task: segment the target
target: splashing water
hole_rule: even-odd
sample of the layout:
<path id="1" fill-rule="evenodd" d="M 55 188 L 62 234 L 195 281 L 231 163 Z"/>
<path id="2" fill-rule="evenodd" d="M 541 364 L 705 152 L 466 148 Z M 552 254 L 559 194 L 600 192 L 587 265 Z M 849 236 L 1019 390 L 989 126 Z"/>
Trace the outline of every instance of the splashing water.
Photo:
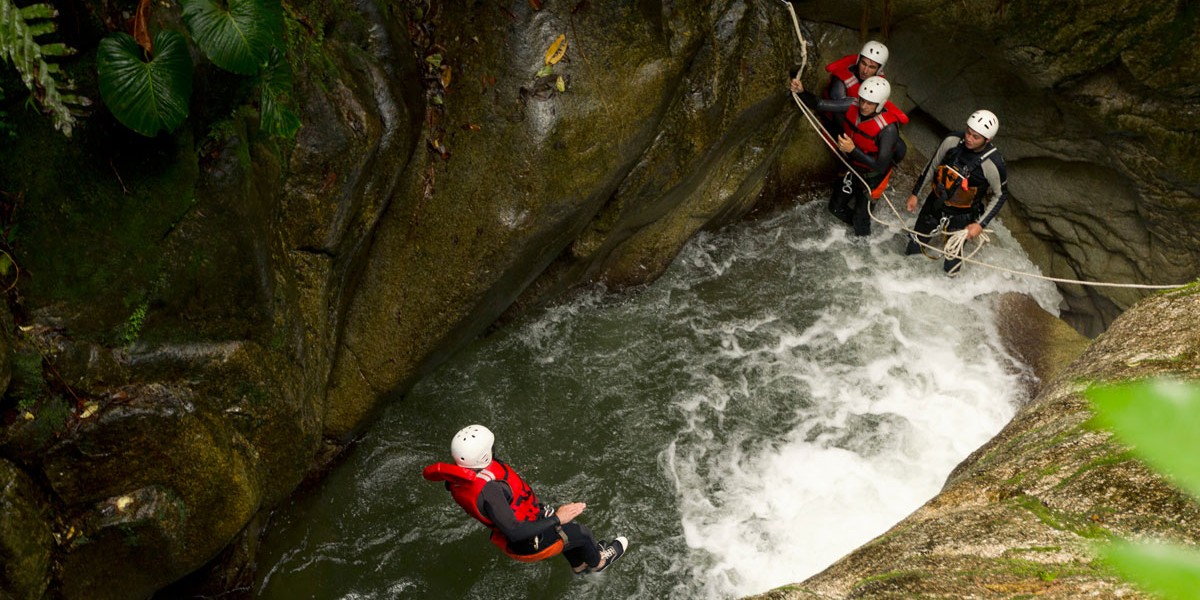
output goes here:
<path id="1" fill-rule="evenodd" d="M 1013 277 L 969 265 L 955 280 L 943 276 L 939 262 L 901 255 L 902 238 L 889 230 L 854 239 L 814 201 L 772 218 L 695 238 L 660 280 L 631 296 L 590 292 L 472 344 L 390 408 L 345 463 L 318 488 L 279 513 L 263 545 L 256 593 L 263 598 L 735 598 L 805 579 L 890 527 L 936 494 L 952 468 L 1005 424 L 1021 400 L 1023 370 L 999 345 L 990 293 L 1025 292 L 1054 313 L 1060 297 L 1050 283 Z M 446 459 L 450 435 L 469 423 L 484 423 L 497 434 L 496 454 L 519 469 L 545 502 L 587 501 L 581 520 L 604 539 L 626 534 L 632 543 L 629 555 L 602 575 L 574 577 L 561 559 L 527 566 L 502 556 L 440 486 L 420 479 L 422 465 Z M 982 254 L 991 263 L 1027 271 L 1035 270 L 1003 227 L 995 225 L 994 241 Z"/>

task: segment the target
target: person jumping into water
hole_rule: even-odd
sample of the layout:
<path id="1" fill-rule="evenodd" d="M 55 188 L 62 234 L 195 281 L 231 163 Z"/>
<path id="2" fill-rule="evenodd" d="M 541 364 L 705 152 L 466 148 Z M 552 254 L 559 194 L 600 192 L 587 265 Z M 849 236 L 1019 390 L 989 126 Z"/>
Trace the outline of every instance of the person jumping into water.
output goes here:
<path id="1" fill-rule="evenodd" d="M 540 502 L 530 486 L 508 465 L 492 456 L 494 434 L 483 425 L 468 425 L 453 436 L 450 450 L 456 464 L 438 462 L 424 468 L 423 477 L 430 481 L 443 481 L 455 502 L 470 515 L 491 529 L 491 541 L 510 557 L 522 562 L 536 562 L 560 554 L 567 560 L 575 574 L 603 571 L 624 554 L 630 545 L 625 537 L 618 536 L 611 542 L 597 541 L 588 527 L 573 520 L 587 507 L 584 503 L 576 502 L 563 505 L 555 509 Z"/>

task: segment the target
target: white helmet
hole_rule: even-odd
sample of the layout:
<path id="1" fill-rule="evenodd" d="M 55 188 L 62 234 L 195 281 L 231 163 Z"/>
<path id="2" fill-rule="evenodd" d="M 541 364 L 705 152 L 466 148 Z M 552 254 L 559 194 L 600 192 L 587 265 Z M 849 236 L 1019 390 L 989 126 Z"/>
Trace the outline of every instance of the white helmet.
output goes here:
<path id="1" fill-rule="evenodd" d="M 878 76 L 872 76 L 863 81 L 858 90 L 858 95 L 860 99 L 882 105 L 890 98 L 890 83 L 882 77 Z"/>
<path id="2" fill-rule="evenodd" d="M 995 114 L 987 110 L 980 109 L 971 114 L 967 120 L 967 127 L 991 141 L 998 132 L 999 125 L 999 121 Z"/>
<path id="3" fill-rule="evenodd" d="M 450 450 L 455 462 L 458 466 L 475 469 L 480 469 L 488 466 L 492 461 L 492 449 L 494 441 L 494 434 L 488 429 L 481 425 L 469 425 L 457 432 L 451 442 Z"/>
<path id="4" fill-rule="evenodd" d="M 865 57 L 880 64 L 881 69 L 887 62 L 889 55 L 888 47 L 881 43 L 873 40 L 865 43 L 860 51 L 860 56 Z"/>

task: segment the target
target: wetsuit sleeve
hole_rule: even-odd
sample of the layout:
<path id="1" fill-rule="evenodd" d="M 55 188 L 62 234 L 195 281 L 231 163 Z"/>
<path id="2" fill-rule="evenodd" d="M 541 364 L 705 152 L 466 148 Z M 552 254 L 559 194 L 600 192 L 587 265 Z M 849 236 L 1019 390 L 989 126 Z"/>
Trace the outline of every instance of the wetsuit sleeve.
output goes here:
<path id="1" fill-rule="evenodd" d="M 486 484 L 481 491 L 478 501 L 480 512 L 489 519 L 504 536 L 511 542 L 517 542 L 535 537 L 559 524 L 558 517 L 552 516 L 532 521 L 521 522 L 517 520 L 510 504 L 511 491 L 508 485 L 500 481 L 493 481 Z"/>
<path id="2" fill-rule="evenodd" d="M 854 103 L 855 99 L 847 96 L 845 84 L 842 80 L 835 77 L 831 77 L 831 81 L 826 94 L 828 98 L 823 100 L 825 108 L 821 108 L 820 110 L 831 112 L 843 113 L 851 107 Z"/>
<path id="3" fill-rule="evenodd" d="M 922 190 L 932 177 L 933 171 L 936 166 L 940 165 L 945 156 L 948 151 L 956 146 L 962 139 L 957 136 L 952 135 L 945 138 L 937 150 L 935 154 L 926 165 L 917 179 L 911 194 L 919 197 Z"/>
<path id="4" fill-rule="evenodd" d="M 879 150 L 878 155 L 872 158 L 856 146 L 849 156 L 860 164 L 868 165 L 868 172 L 883 174 L 890 168 L 897 140 L 899 136 L 898 127 L 895 123 L 891 123 L 881 130 L 876 139 Z"/>
<path id="5" fill-rule="evenodd" d="M 993 156 L 983 162 L 982 171 L 989 185 L 987 206 L 984 211 L 985 215 L 979 222 L 980 226 L 986 227 L 999 211 L 1007 199 L 1007 177 L 1005 164 L 998 151 Z"/>
<path id="6" fill-rule="evenodd" d="M 854 98 L 844 98 L 840 100 L 835 100 L 818 98 L 808 90 L 799 93 L 800 100 L 812 110 L 822 112 L 844 113 L 854 102 Z"/>
<path id="7" fill-rule="evenodd" d="M 827 89 L 827 95 L 830 99 L 839 100 L 843 99 L 847 97 L 846 88 L 844 82 L 839 78 L 831 76 L 830 79 L 830 83 Z"/>

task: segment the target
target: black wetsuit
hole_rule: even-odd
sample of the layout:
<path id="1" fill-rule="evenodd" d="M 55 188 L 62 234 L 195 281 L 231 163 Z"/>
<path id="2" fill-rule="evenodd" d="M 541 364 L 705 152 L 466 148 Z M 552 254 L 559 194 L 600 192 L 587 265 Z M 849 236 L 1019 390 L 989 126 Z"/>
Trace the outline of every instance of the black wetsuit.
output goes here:
<path id="1" fill-rule="evenodd" d="M 846 157 L 866 181 L 867 185 L 849 173 L 834 181 L 827 209 L 841 220 L 852 227 L 856 236 L 870 235 L 871 223 L 868 205 L 870 198 L 870 190 L 878 186 L 891 168 L 899 136 L 899 127 L 895 122 L 881 129 L 876 139 L 878 154 L 872 157 L 856 146 Z M 840 100 L 818 99 L 807 91 L 800 94 L 801 99 L 811 110 L 828 111 L 844 105 L 837 129 L 829 131 L 835 138 L 843 132 L 845 125 L 845 112 L 855 100 L 851 98 Z M 859 117 L 859 122 L 870 120 Z"/>
<path id="2" fill-rule="evenodd" d="M 543 517 L 535 521 L 522 522 L 517 520 L 511 506 L 512 490 L 506 483 L 497 480 L 485 484 L 476 501 L 479 509 L 509 541 L 509 549 L 516 554 L 534 554 L 562 539 L 557 531 L 560 527 L 566 538 L 562 554 L 574 569 L 585 563 L 590 567 L 596 567 L 600 561 L 598 542 L 588 527 L 574 521 L 560 525 L 559 520 L 554 514 L 554 509 L 548 506 L 543 508 Z"/>
<path id="3" fill-rule="evenodd" d="M 1007 199 L 1007 175 L 1004 161 L 999 151 L 988 141 L 977 151 L 973 152 L 967 149 L 963 140 L 963 133 L 955 133 L 945 138 L 922 172 L 911 193 L 918 197 L 923 187 L 932 180 L 934 184 L 919 213 L 913 229 L 922 234 L 921 241 L 928 243 L 931 233 L 945 216 L 947 220 L 946 232 L 960 230 L 973 222 L 985 228 L 999 211 Z M 934 175 L 936 168 L 941 165 L 947 165 L 966 176 L 968 188 L 977 188 L 969 209 L 946 205 L 945 200 L 952 190 L 941 189 Z M 906 254 L 920 253 L 921 247 L 911 238 L 906 247 Z M 961 260 L 947 259 L 942 267 L 948 272 L 955 268 Z"/>

